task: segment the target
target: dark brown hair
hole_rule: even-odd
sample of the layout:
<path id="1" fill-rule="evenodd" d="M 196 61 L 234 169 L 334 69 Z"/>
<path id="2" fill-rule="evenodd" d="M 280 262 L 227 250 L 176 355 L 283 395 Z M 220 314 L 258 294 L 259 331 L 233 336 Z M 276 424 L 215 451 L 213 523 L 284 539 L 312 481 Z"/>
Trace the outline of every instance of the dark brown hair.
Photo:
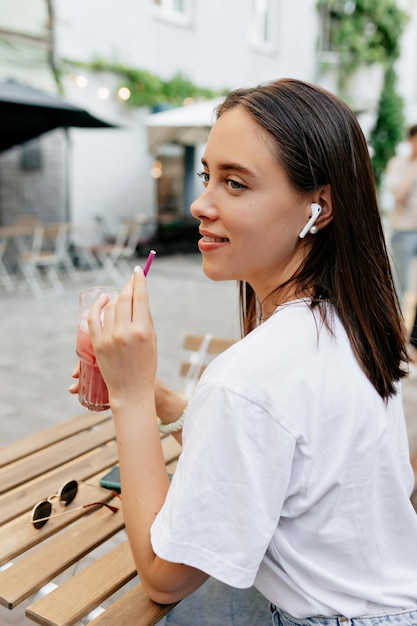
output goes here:
<path id="1" fill-rule="evenodd" d="M 307 194 L 330 184 L 334 219 L 311 239 L 310 249 L 302 265 L 286 285 L 278 285 L 270 297 L 279 300 L 279 293 L 289 283 L 294 284 L 298 293 L 307 291 L 313 295 L 313 306 L 317 306 L 326 325 L 331 327 L 325 302 L 329 301 L 335 308 L 345 328 L 354 351 L 366 375 L 381 396 L 386 399 L 396 391 L 395 383 L 406 374 L 404 366 L 408 362 L 403 322 L 391 272 L 376 196 L 375 185 L 367 144 L 359 124 L 349 107 L 335 96 L 317 86 L 293 79 L 282 79 L 258 87 L 238 89 L 229 94 L 217 111 L 218 117 L 235 106 L 243 107 L 273 138 L 278 162 L 285 170 L 295 190 Z M 243 281 L 240 285 L 241 320 L 244 334 L 250 332 L 258 323 L 256 313 L 259 307 L 252 287 Z"/>
<path id="2" fill-rule="evenodd" d="M 411 126 L 408 131 L 408 136 L 409 138 L 414 136 L 417 135 L 417 124 Z"/>

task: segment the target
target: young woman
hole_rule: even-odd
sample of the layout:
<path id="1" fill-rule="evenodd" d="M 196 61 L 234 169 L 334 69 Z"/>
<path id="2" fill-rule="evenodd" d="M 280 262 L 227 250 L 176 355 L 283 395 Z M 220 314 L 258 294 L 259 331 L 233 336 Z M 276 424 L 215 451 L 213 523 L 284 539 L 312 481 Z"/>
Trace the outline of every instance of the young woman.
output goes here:
<path id="1" fill-rule="evenodd" d="M 143 272 L 138 267 L 117 301 L 107 303 L 103 297 L 90 314 L 89 325 L 98 362 L 109 389 L 118 442 L 125 522 L 139 576 L 151 598 L 162 603 L 177 601 L 194 591 L 210 576 L 239 589 L 255 585 L 270 602 L 274 625 L 417 625 L 417 518 L 409 500 L 413 484 L 399 382 L 407 367 L 405 336 L 385 247 L 366 142 L 354 116 L 345 104 L 329 93 L 302 81 L 284 79 L 259 87 L 234 91 L 220 106 L 202 158 L 203 192 L 190 209 L 200 225 L 203 270 L 212 280 L 240 280 L 243 339 L 219 356 L 206 370 L 184 417 L 185 401 L 156 381 L 156 343 Z M 157 417 L 183 435 L 183 451 L 170 486 L 161 450 Z"/>

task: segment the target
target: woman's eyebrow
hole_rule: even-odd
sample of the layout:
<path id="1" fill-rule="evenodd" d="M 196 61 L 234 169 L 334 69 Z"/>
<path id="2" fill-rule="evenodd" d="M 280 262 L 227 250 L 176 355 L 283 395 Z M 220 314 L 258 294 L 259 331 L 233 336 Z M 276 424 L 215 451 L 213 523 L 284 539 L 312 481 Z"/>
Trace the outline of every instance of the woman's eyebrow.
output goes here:
<path id="1" fill-rule="evenodd" d="M 232 170 L 244 174 L 248 176 L 254 177 L 255 173 L 251 170 L 244 166 L 238 163 L 230 162 L 226 162 L 224 163 L 220 163 L 216 166 L 218 170 L 223 171 L 228 171 Z M 207 161 L 203 158 L 201 161 L 203 166 L 208 168 Z"/>

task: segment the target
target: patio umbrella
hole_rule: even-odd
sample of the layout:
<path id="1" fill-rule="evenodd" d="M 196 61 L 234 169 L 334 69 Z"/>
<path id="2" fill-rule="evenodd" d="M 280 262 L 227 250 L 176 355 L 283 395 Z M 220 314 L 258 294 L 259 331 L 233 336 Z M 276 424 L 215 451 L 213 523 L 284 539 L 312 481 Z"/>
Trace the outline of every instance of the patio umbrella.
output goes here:
<path id="1" fill-rule="evenodd" d="M 27 141 L 56 128 L 81 127 L 91 128 L 114 127 L 114 125 L 97 118 L 92 115 L 85 110 L 74 105 L 57 96 L 47 94 L 26 84 L 11 80 L 0 81 L 0 152 Z"/>
<path id="2" fill-rule="evenodd" d="M 206 142 L 209 133 L 214 120 L 214 109 L 225 99 L 220 97 L 181 107 L 149 115 L 145 120 L 148 136 L 148 148 L 151 153 L 157 154 L 162 145 L 169 143 L 177 143 L 185 145 L 195 145 Z"/>

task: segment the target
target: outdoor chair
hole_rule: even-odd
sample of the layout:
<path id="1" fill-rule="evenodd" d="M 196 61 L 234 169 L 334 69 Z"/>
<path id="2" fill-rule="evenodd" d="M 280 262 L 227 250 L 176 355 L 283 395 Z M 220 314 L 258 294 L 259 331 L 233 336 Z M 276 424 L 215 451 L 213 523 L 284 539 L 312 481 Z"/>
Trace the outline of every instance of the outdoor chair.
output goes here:
<path id="1" fill-rule="evenodd" d="M 185 380 L 183 394 L 186 399 L 191 399 L 198 381 L 204 371 L 213 358 L 234 344 L 237 340 L 232 338 L 214 337 L 210 334 L 196 334 L 190 333 L 185 335 L 183 344 L 183 348 L 188 351 L 187 358 L 180 363 L 180 374 Z"/>
<path id="2" fill-rule="evenodd" d="M 27 241 L 31 247 L 36 224 L 31 219 L 29 222 L 16 220 L 15 224 L 0 227 L 0 283 L 9 294 L 15 292 L 18 286 L 18 279 L 16 273 L 16 246 L 18 246 L 18 250 L 27 249 Z"/>
<path id="3" fill-rule="evenodd" d="M 17 244 L 20 249 L 17 260 L 20 269 L 32 293 L 37 297 L 43 296 L 51 286 L 55 293 L 63 293 L 64 287 L 58 273 L 61 268 L 65 269 L 71 280 L 76 281 L 78 277 L 68 252 L 68 234 L 70 226 L 66 223 L 39 223 L 35 225 L 32 241 L 29 250 L 23 242 L 18 240 Z M 49 285 L 45 283 L 44 274 L 49 278 Z"/>
<path id="4" fill-rule="evenodd" d="M 122 286 L 126 281 L 132 272 L 137 249 L 138 245 L 146 240 L 146 235 L 148 223 L 148 217 L 139 214 L 136 218 L 120 220 L 117 233 L 113 242 L 109 241 L 108 234 L 103 232 L 102 224 L 96 227 L 96 241 L 86 247 L 83 247 L 80 251 L 84 258 L 88 260 L 90 267 L 95 263 L 95 270 L 97 274 L 97 279 L 100 281 L 103 275 L 108 275 L 117 286 Z"/>

